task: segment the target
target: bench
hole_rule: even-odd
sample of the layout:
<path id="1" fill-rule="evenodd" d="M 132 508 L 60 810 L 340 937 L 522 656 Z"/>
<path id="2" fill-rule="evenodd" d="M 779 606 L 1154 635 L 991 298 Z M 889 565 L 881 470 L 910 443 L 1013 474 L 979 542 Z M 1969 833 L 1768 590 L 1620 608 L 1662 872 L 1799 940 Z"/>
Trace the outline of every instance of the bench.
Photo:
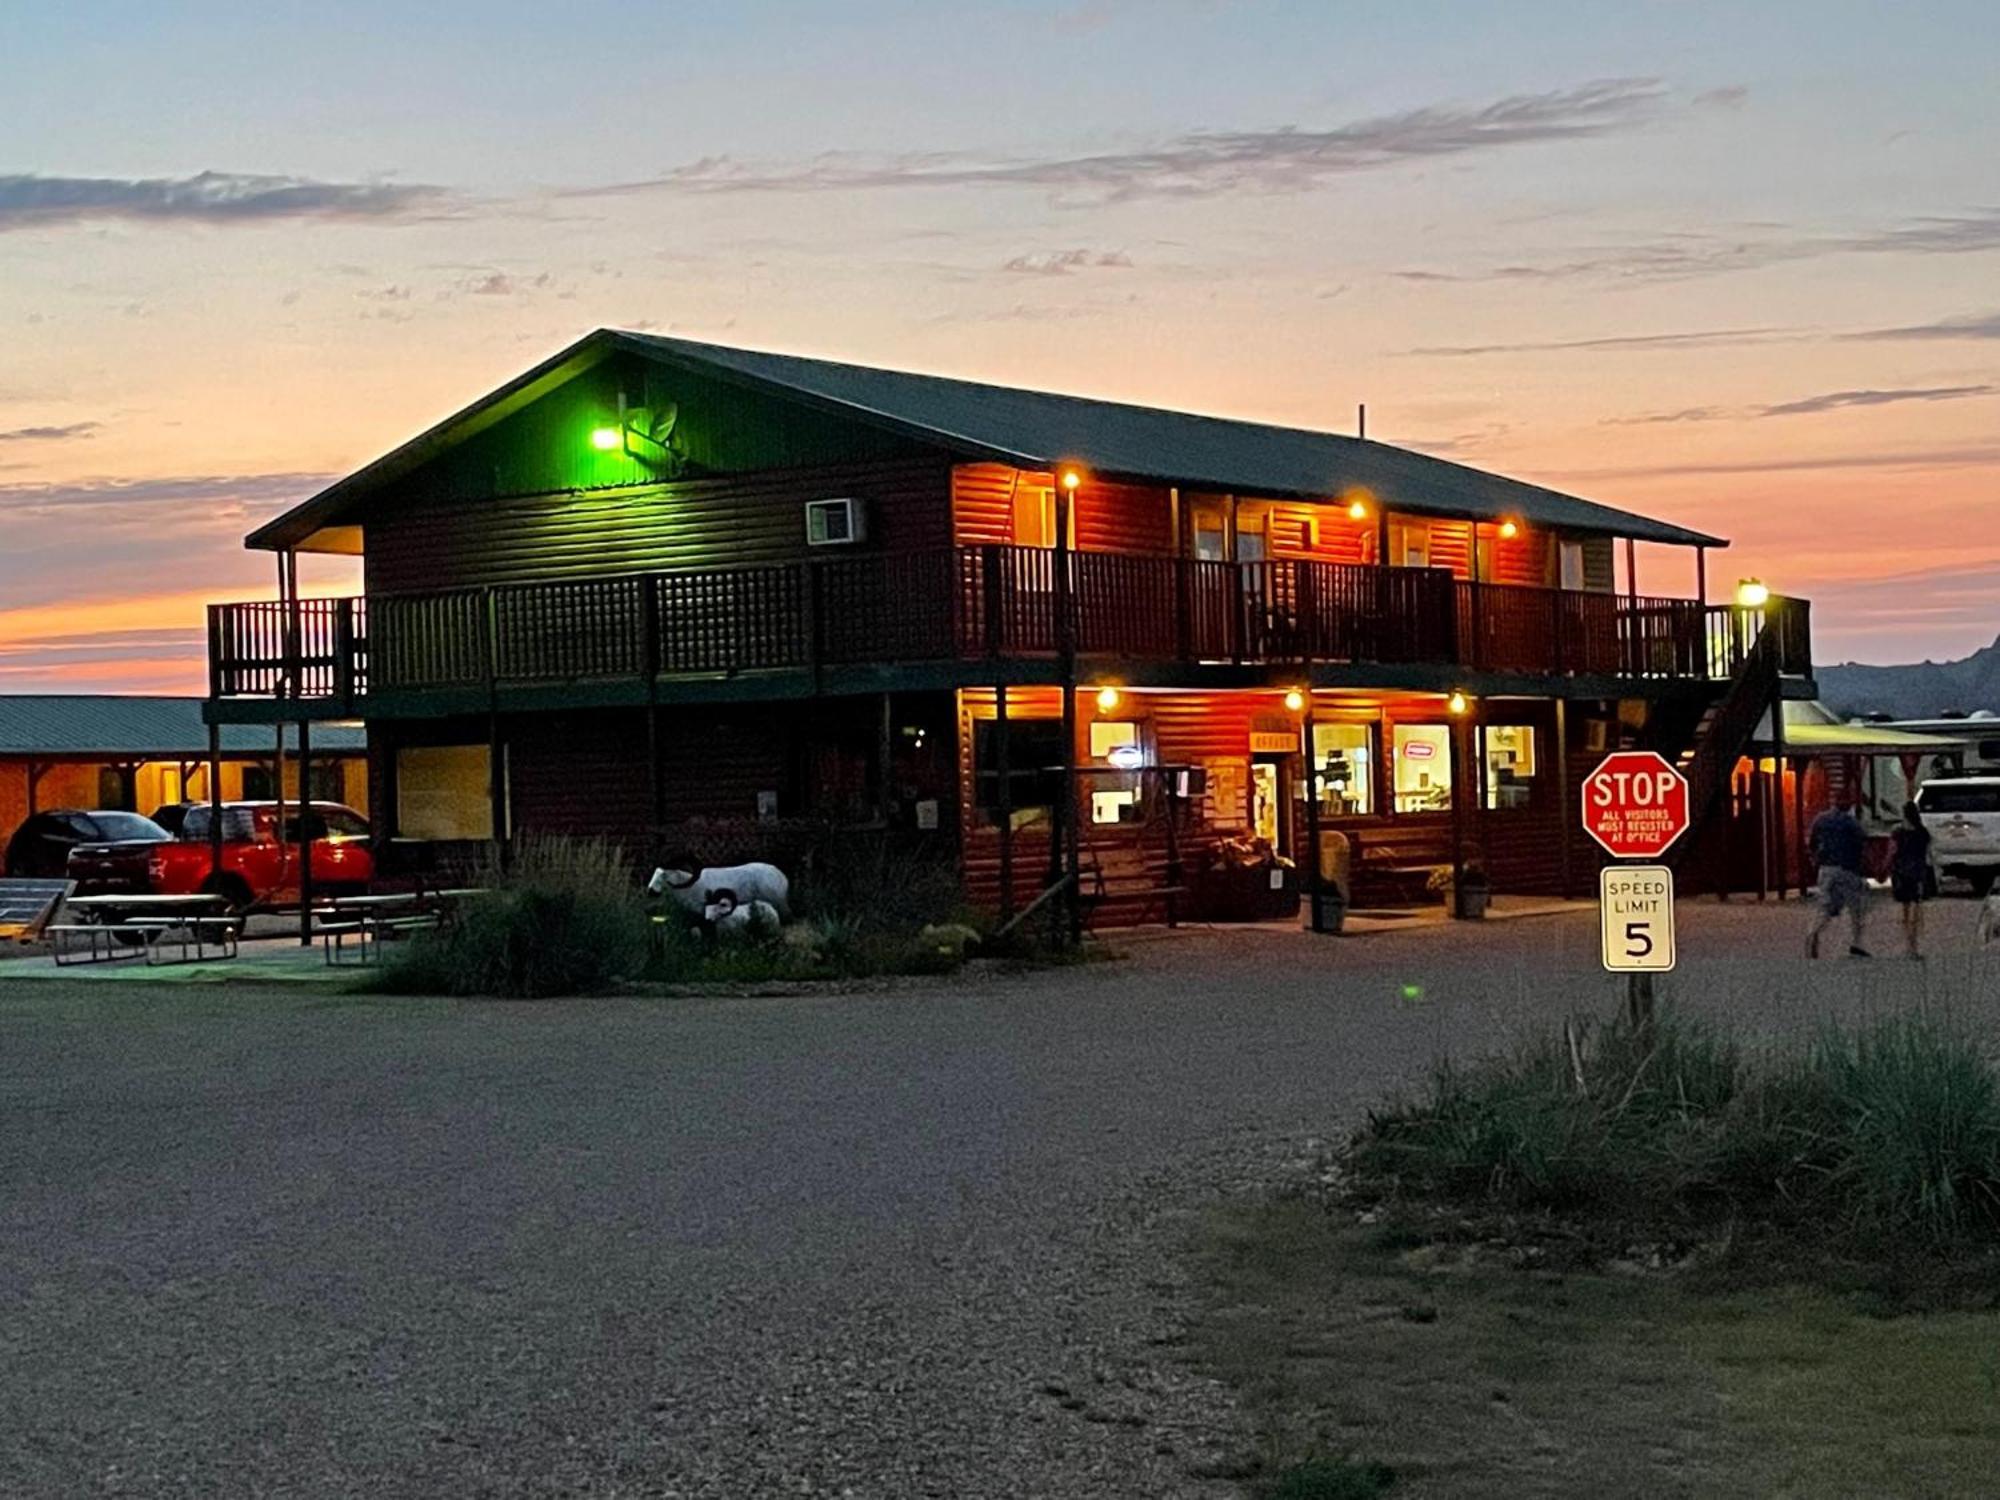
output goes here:
<path id="1" fill-rule="evenodd" d="M 1353 841 L 1352 879 L 1356 889 L 1349 896 L 1353 904 L 1381 904 L 1385 896 L 1400 900 L 1429 898 L 1434 872 L 1451 867 L 1449 826 L 1354 829 L 1348 835 Z"/>
<path id="2" fill-rule="evenodd" d="M 238 920 L 229 916 L 123 916 L 114 921 L 52 924 L 44 930 L 51 940 L 55 962 L 60 966 L 106 962 L 143 956 L 149 967 L 182 962 L 200 962 L 212 957 L 231 960 L 238 955 Z M 163 956 L 169 947 L 179 948 L 177 960 Z"/>
<path id="3" fill-rule="evenodd" d="M 1111 907 L 1137 906 L 1136 919 L 1142 919 L 1157 905 L 1168 926 L 1178 926 L 1179 901 L 1189 893 L 1187 885 L 1167 882 L 1152 869 L 1146 849 L 1129 846 L 1095 846 L 1086 851 L 1092 861 L 1086 870 L 1082 900 L 1090 915 Z"/>
<path id="4" fill-rule="evenodd" d="M 441 922 L 441 914 L 435 911 L 414 911 L 394 915 L 335 907 L 314 909 L 314 930 L 321 937 L 325 961 L 331 966 L 343 963 L 348 938 L 355 939 L 354 961 L 359 964 L 369 963 L 371 951 L 379 958 L 379 947 L 384 939 L 437 928 Z"/>

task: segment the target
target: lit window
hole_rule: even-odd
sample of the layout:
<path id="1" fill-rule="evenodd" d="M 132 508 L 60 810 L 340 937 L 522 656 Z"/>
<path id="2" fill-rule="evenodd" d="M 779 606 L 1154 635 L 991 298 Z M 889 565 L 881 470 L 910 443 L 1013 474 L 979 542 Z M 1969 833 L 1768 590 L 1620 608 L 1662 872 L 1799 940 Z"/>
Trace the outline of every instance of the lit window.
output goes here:
<path id="1" fill-rule="evenodd" d="M 1480 729 L 1486 774 L 1486 806 L 1490 809 L 1526 808 L 1531 803 L 1533 779 L 1537 770 L 1535 727 L 1526 725 L 1491 725 Z"/>
<path id="2" fill-rule="evenodd" d="M 1364 816 L 1374 812 L 1374 729 L 1373 725 L 1317 722 L 1313 726 L 1313 754 L 1317 772 L 1322 816 Z"/>
<path id="3" fill-rule="evenodd" d="M 1093 760 L 1116 764 L 1128 757 L 1118 752 L 1138 749 L 1140 744 L 1137 724 L 1132 722 L 1101 720 L 1090 724 L 1090 755 Z"/>
<path id="4" fill-rule="evenodd" d="M 1111 824 L 1136 821 L 1138 816 L 1137 793 L 1131 790 L 1096 790 L 1091 793 L 1092 823 L 1097 824 Z"/>
<path id="5" fill-rule="evenodd" d="M 1450 727 L 1436 724 L 1396 724 L 1391 735 L 1396 813 L 1410 813 L 1449 810 L 1451 803 Z"/>

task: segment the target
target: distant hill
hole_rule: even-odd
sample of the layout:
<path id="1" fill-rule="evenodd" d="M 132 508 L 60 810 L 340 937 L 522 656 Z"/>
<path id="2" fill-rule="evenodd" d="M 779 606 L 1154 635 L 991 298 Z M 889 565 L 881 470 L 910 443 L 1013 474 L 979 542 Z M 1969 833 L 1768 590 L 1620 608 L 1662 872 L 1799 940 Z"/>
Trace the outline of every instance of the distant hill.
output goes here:
<path id="1" fill-rule="evenodd" d="M 1896 718 L 1931 718 L 1950 711 L 2000 710 L 2000 639 L 1962 660 L 1881 666 L 1854 663 L 1818 666 L 1815 673 L 1823 702 L 1844 716 L 1883 711 Z"/>

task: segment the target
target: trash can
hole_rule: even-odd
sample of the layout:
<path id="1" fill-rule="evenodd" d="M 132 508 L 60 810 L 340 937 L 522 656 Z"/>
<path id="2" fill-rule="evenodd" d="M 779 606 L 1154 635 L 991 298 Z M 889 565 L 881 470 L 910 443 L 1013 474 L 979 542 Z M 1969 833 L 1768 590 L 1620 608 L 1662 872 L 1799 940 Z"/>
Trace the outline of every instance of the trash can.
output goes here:
<path id="1" fill-rule="evenodd" d="M 1317 888 L 1309 888 L 1306 894 L 1306 926 L 1311 932 L 1338 933 L 1343 931 L 1348 892 L 1351 888 L 1352 840 L 1345 834 L 1335 830 L 1321 830 L 1319 834 Z"/>

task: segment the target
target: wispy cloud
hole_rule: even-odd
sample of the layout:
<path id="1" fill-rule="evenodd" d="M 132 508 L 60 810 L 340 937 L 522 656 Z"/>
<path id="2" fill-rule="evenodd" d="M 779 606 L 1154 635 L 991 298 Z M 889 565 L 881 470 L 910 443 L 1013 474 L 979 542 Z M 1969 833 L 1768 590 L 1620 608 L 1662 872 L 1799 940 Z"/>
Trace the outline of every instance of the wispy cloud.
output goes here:
<path id="1" fill-rule="evenodd" d="M 1477 282 L 1593 278 L 1652 281 L 1685 279 L 1747 270 L 1835 255 L 1953 255 L 2000 249 L 2000 206 L 1986 206 L 1960 214 L 1920 216 L 1897 224 L 1846 233 L 1774 233 L 1759 227 L 1732 236 L 1685 232 L 1629 245 L 1559 251 L 1543 259 L 1527 259 L 1469 269 L 1403 268 L 1390 273 L 1403 279 L 1434 282 Z"/>
<path id="2" fill-rule="evenodd" d="M 1346 174 L 1540 143 L 1588 138 L 1634 128 L 1660 115 L 1669 95 L 1661 81 L 1650 77 L 1599 80 L 1569 89 L 1509 96 L 1478 106 L 1431 106 L 1318 130 L 1289 126 L 1260 130 L 1191 132 L 1131 149 L 1008 157 L 959 152 L 914 153 L 877 157 L 833 152 L 799 162 L 754 163 L 723 156 L 705 158 L 644 180 L 572 192 L 572 197 L 662 190 L 689 194 L 800 193 L 863 189 L 1024 187 L 1100 203 L 1155 198 L 1199 198 L 1231 193 L 1295 193 L 1315 190 Z"/>
<path id="3" fill-rule="evenodd" d="M 1846 408 L 1879 406 L 1911 402 L 1934 402 L 1958 400 L 1993 395 L 1998 388 L 1991 384 L 1916 388 L 1862 389 L 1837 391 L 1759 408 L 1757 415 L 1766 417 L 1810 414 Z"/>
<path id="4" fill-rule="evenodd" d="M 1410 355 L 1456 357 L 1533 352 L 1586 351 L 1644 351 L 1737 346 L 1796 341 L 1817 336 L 1809 330 L 1776 326 L 1596 337 L 1579 339 L 1500 342 L 1483 344 L 1417 347 L 1404 352 Z"/>
<path id="5" fill-rule="evenodd" d="M 2000 312 L 1947 317 L 1930 323 L 1861 331 L 1842 335 L 1844 339 L 1855 341 L 2000 340 Z"/>
<path id="6" fill-rule="evenodd" d="M 1080 270 L 1097 269 L 1130 269 L 1134 263 L 1125 252 L 1077 248 L 1061 251 L 1025 254 L 1014 257 L 1003 263 L 1001 269 L 1007 273 L 1046 275 L 1066 275 Z"/>
<path id="7" fill-rule="evenodd" d="M 1601 425 L 1615 426 L 1693 423 L 1805 415 L 1850 408 L 1883 406 L 1911 402 L 1935 402 L 1977 398 L 2000 394 L 2000 386 L 1990 384 L 1941 387 L 1862 389 L 1829 392 L 1780 403 L 1743 407 L 1704 406 L 1626 417 L 1607 418 Z"/>
<path id="8" fill-rule="evenodd" d="M 102 427 L 97 421 L 83 421 L 64 425 L 27 426 L 0 431 L 0 442 L 61 441 L 91 438 Z"/>
<path id="9" fill-rule="evenodd" d="M 0 175 L 0 231 L 67 226 L 89 221 L 118 220 L 153 223 L 175 222 L 238 225 L 297 219 L 343 218 L 385 220 L 416 216 L 442 206 L 443 189 L 417 184 L 329 182 L 306 178 L 214 172 L 204 172 L 187 178 L 99 178 L 55 177 L 32 174 Z"/>
<path id="10" fill-rule="evenodd" d="M 148 479 L 89 479 L 63 483 L 16 483 L 0 485 L 0 515 L 45 514 L 95 507 L 181 505 L 236 512 L 298 501 L 326 486 L 337 476 L 319 473 L 285 472 L 230 476 L 177 476 Z"/>
<path id="11" fill-rule="evenodd" d="M 1580 482 L 1641 478 L 1877 469 L 1921 470 L 1939 468 L 2000 467 L 2000 443 L 1978 445 L 1826 455 L 1799 455 L 1765 459 L 1674 462 L 1626 467 L 1541 471 L 1543 479 Z"/>

